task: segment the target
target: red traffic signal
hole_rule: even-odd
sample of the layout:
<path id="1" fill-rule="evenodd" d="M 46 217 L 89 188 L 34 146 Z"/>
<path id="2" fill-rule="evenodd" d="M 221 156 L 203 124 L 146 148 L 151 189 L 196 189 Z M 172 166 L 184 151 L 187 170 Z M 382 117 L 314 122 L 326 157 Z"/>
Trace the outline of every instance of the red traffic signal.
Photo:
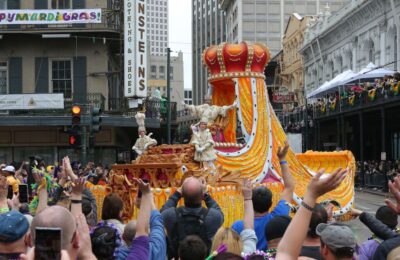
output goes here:
<path id="1" fill-rule="evenodd" d="M 75 133 L 76 134 L 71 134 L 69 137 L 69 145 L 74 148 L 77 149 L 80 147 L 81 143 L 81 138 L 79 134 Z"/>
<path id="2" fill-rule="evenodd" d="M 77 139 L 75 136 L 70 136 L 69 139 L 69 144 L 72 145 L 76 145 Z"/>

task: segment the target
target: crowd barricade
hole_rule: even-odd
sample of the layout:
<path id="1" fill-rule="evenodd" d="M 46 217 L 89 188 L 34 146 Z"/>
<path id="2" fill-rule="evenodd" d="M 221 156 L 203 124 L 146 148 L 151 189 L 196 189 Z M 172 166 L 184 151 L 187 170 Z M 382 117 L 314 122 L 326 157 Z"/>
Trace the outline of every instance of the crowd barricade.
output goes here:
<path id="1" fill-rule="evenodd" d="M 364 172 L 358 172 L 355 178 L 355 185 L 356 187 L 367 188 L 373 188 L 386 190 L 387 188 L 388 177 L 384 174 L 377 173 L 373 174 L 368 174 Z"/>

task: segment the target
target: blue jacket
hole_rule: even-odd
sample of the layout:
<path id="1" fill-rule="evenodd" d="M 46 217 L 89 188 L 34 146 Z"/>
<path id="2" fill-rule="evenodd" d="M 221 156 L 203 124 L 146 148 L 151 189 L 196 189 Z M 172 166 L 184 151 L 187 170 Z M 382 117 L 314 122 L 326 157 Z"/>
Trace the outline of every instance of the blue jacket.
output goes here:
<path id="1" fill-rule="evenodd" d="M 150 223 L 150 236 L 149 234 L 150 251 L 149 260 L 166 259 L 167 246 L 166 243 L 166 237 L 164 231 L 163 219 L 161 215 L 158 210 L 154 210 L 151 212 Z M 122 246 L 118 252 L 117 260 L 126 260 L 132 247 Z"/>

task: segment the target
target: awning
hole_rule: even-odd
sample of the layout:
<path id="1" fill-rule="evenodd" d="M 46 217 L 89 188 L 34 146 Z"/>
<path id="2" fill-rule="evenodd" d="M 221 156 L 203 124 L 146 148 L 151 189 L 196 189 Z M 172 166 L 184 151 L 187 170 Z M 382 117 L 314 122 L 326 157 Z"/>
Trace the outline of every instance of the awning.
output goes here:
<path id="1" fill-rule="evenodd" d="M 395 71 L 384 68 L 379 68 L 375 65 L 373 63 L 369 63 L 368 65 L 359 72 L 352 77 L 348 79 L 345 81 L 341 82 L 341 86 L 342 85 L 359 80 L 372 78 L 373 79 L 377 78 L 381 78 L 387 75 L 392 75 L 396 72 Z"/>
<path id="2" fill-rule="evenodd" d="M 326 92 L 334 90 L 340 85 L 344 83 L 341 83 L 357 75 L 352 71 L 350 69 L 339 74 L 329 82 L 326 82 L 318 88 L 307 95 L 307 98 L 311 98 L 316 97 L 323 96 Z"/>

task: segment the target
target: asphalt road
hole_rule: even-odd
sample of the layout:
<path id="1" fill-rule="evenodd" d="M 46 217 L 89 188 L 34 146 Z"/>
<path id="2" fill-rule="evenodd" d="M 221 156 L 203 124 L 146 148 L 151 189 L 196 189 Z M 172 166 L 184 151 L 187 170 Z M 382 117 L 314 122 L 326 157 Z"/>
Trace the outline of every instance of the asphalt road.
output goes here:
<path id="1" fill-rule="evenodd" d="M 386 204 L 384 202 L 385 196 L 383 196 L 372 194 L 362 191 L 357 191 L 355 198 L 355 207 L 363 211 L 374 214 L 379 207 Z M 357 219 L 347 222 L 356 235 L 357 241 L 361 243 L 371 236 L 371 233 L 367 227 Z M 399 222 L 400 224 L 400 217 Z"/>

